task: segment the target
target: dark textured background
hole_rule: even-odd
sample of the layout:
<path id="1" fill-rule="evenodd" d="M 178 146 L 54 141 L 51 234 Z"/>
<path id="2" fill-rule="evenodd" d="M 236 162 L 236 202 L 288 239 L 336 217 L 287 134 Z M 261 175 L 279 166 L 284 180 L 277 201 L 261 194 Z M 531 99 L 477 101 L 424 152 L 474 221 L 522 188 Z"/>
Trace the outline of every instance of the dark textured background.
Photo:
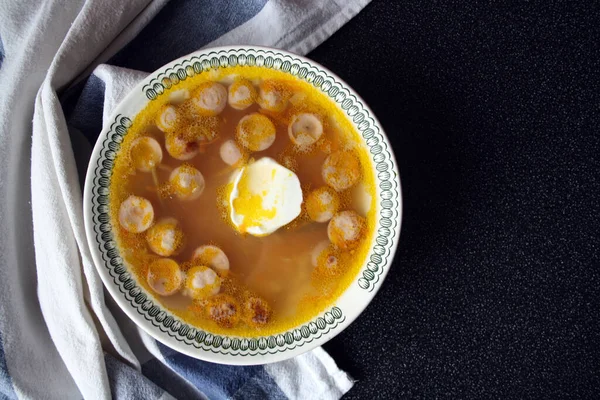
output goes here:
<path id="1" fill-rule="evenodd" d="M 399 163 L 405 207 L 402 235 L 394 264 L 379 294 L 359 319 L 325 347 L 359 381 L 346 398 L 597 398 L 600 388 L 600 256 L 600 126 L 600 13 L 596 2 L 552 2 L 485 5 L 474 1 L 438 2 L 376 0 L 347 25 L 308 56 L 339 74 L 369 103 L 389 135 Z"/>

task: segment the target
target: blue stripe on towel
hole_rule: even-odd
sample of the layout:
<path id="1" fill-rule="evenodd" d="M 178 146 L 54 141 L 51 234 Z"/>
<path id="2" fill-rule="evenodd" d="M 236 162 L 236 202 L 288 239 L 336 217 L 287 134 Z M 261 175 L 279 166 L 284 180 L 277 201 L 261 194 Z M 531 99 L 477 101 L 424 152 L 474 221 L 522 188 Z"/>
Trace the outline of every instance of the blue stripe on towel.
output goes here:
<path id="1" fill-rule="evenodd" d="M 0 36 L 0 68 L 1 68 L 3 63 L 5 51 L 4 50 L 2 39 Z"/>
<path id="2" fill-rule="evenodd" d="M 0 334 L 0 398 L 5 399 L 17 399 L 16 395 L 13 388 L 10 376 L 8 372 L 7 365 L 5 359 L 4 350 L 2 342 L 2 337 Z"/>
<path id="3" fill-rule="evenodd" d="M 143 30 L 126 46 L 110 60 L 108 64 L 149 72 L 153 71 L 176 58 L 180 57 L 195 51 L 247 21 L 257 14 L 266 4 L 268 0 L 206 0 L 202 1 L 188 0 L 170 1 Z"/>
<path id="4" fill-rule="evenodd" d="M 96 142 L 102 128 L 105 85 L 104 81 L 92 74 L 85 84 L 70 116 L 68 120 L 68 125 L 80 131 L 92 145 Z"/>
<path id="5" fill-rule="evenodd" d="M 162 399 L 165 391 L 145 377 L 137 370 L 105 353 L 105 361 L 111 392 L 112 399 Z"/>
<path id="6" fill-rule="evenodd" d="M 199 360 L 177 352 L 157 342 L 159 348 L 167 364 L 174 370 L 199 389 L 210 399 L 267 399 L 272 400 L 287 399 L 284 394 L 272 378 L 265 370 L 263 366 L 234 366 L 215 364 Z"/>
<path id="7" fill-rule="evenodd" d="M 146 378 L 150 380 L 177 399 L 196 400 L 205 400 L 205 396 L 203 396 L 200 390 L 187 381 L 175 371 L 165 364 L 160 360 L 154 358 L 142 364 L 142 372 Z"/>

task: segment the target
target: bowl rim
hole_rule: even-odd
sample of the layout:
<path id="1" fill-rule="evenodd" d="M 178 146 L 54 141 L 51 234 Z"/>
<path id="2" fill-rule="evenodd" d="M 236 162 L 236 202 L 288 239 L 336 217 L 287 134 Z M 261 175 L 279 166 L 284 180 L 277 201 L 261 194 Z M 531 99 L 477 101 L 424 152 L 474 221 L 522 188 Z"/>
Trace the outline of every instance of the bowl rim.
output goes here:
<path id="1" fill-rule="evenodd" d="M 108 291 L 125 314 L 153 338 L 173 349 L 192 357 L 212 362 L 233 365 L 256 365 L 286 360 L 311 350 L 325 343 L 343 331 L 365 310 L 381 287 L 392 263 L 399 242 L 403 209 L 402 194 L 399 170 L 392 148 L 383 128 L 365 101 L 341 78 L 325 67 L 305 57 L 286 51 L 269 47 L 249 45 L 233 45 L 201 49 L 167 63 L 150 74 L 133 88 L 112 111 L 105 123 L 92 151 L 85 179 L 83 208 L 86 236 L 95 266 Z M 126 293 L 121 290 L 122 279 L 130 279 L 135 284 L 135 276 L 126 271 L 117 276 L 109 263 L 115 259 L 106 259 L 107 246 L 112 239 L 112 232 L 102 228 L 107 223 L 98 219 L 99 200 L 98 182 L 108 177 L 98 175 L 100 160 L 107 161 L 106 153 L 110 153 L 106 146 L 109 134 L 118 139 L 119 132 L 126 134 L 128 126 L 138 113 L 160 94 L 160 88 L 169 82 L 176 85 L 178 77 L 185 79 L 181 72 L 196 70 L 196 64 L 200 63 L 200 74 L 205 67 L 216 68 L 232 59 L 222 60 L 227 55 L 231 56 L 236 53 L 257 53 L 256 60 L 262 55 L 263 61 L 279 63 L 279 68 L 285 67 L 289 73 L 296 65 L 307 70 L 309 75 L 295 77 L 306 80 L 316 70 L 312 84 L 331 97 L 335 87 L 339 97 L 343 93 L 347 94 L 346 101 L 353 99 L 359 105 L 353 119 L 350 113 L 357 104 L 352 103 L 344 110 L 341 102 L 334 101 L 360 133 L 359 123 L 370 120 L 369 128 L 362 129 L 363 143 L 375 138 L 370 157 L 376 184 L 381 186 L 380 175 L 389 176 L 386 180 L 396 194 L 384 199 L 377 190 L 377 210 L 382 215 L 385 210 L 390 226 L 382 226 L 378 220 L 368 256 L 355 277 L 341 295 L 315 317 L 286 331 L 266 337 L 248 339 L 220 334 L 212 334 L 196 328 L 191 343 L 177 339 L 173 332 L 189 338 L 194 328 L 185 335 L 182 321 L 160 306 L 156 318 L 162 314 L 166 329 L 153 323 L 141 310 L 154 297 L 143 289 Z M 230 352 L 216 352 L 212 349 L 219 339 L 218 348 L 225 349 L 225 344 L 228 339 Z M 271 344 L 281 348 L 273 352 L 254 350 L 271 348 Z M 365 267 L 369 264 L 381 264 L 375 272 Z M 374 156 L 382 154 L 382 161 L 375 165 Z M 107 232 L 109 239 L 104 242 L 97 238 Z M 385 249 L 385 254 L 374 253 L 375 247 Z M 374 133 L 367 139 L 364 134 L 370 129 Z M 362 114 L 364 119 L 357 121 L 357 114 Z M 376 146 L 381 152 L 372 153 Z M 324 85 L 329 85 L 329 92 L 324 89 Z M 382 230 L 388 234 L 376 235 Z M 239 351 L 232 348 L 236 342 Z M 185 62 L 196 59 L 195 64 Z M 138 300 L 141 307 L 134 308 Z M 241 55 L 234 60 L 241 61 Z M 296 62 L 285 65 L 290 60 Z M 250 61 L 251 54 L 245 57 Z M 391 171 L 383 169 L 386 165 Z M 118 144 L 114 154 L 118 153 Z"/>

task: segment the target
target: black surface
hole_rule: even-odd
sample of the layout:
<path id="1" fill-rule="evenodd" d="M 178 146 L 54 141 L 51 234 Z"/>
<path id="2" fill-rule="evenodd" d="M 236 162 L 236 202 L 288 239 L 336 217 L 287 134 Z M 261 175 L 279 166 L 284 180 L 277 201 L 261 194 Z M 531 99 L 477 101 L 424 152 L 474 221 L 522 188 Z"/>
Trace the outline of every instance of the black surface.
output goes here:
<path id="1" fill-rule="evenodd" d="M 552 2 L 485 5 L 474 1 L 434 2 L 376 0 L 346 26 L 308 56 L 339 74 L 366 100 L 380 120 L 392 142 L 399 164 L 404 194 L 404 218 L 399 249 L 391 271 L 374 301 L 357 321 L 325 347 L 359 381 L 346 398 L 597 398 L 600 388 L 600 274 L 599 269 L 600 227 L 600 38 L 598 2 Z"/>

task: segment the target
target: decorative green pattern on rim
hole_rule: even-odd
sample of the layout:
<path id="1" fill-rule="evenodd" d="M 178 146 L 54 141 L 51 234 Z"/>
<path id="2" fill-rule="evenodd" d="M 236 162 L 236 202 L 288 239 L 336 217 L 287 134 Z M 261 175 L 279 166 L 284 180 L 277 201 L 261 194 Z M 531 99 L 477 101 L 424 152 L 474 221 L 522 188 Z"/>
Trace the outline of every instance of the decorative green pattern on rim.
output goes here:
<path id="1" fill-rule="evenodd" d="M 155 76 L 142 90 L 150 101 L 157 99 L 167 89 L 190 77 L 211 69 L 238 65 L 260 66 L 285 72 L 310 83 L 334 100 L 348 116 L 362 136 L 370 151 L 378 179 L 379 225 L 372 250 L 361 276 L 356 282 L 360 288 L 369 292 L 374 290 L 388 258 L 393 256 L 393 242 L 398 239 L 394 233 L 397 228 L 399 207 L 398 178 L 395 173 L 394 162 L 383 136 L 367 108 L 336 79 L 326 72 L 294 57 L 271 51 L 256 49 L 233 49 L 225 51 L 212 52 L 200 57 L 191 57 Z M 277 335 L 255 338 L 234 338 L 212 334 L 192 327 L 163 309 L 153 297 L 139 286 L 125 265 L 119 253 L 113 233 L 109 213 L 109 189 L 113 166 L 122 141 L 132 124 L 132 119 L 118 114 L 103 143 L 94 173 L 92 192 L 93 222 L 97 245 L 103 261 L 119 290 L 135 310 L 153 325 L 176 340 L 207 351 L 221 354 L 247 356 L 271 354 L 299 347 L 318 339 L 345 321 L 346 317 L 340 308 L 334 307 L 301 327 Z"/>

